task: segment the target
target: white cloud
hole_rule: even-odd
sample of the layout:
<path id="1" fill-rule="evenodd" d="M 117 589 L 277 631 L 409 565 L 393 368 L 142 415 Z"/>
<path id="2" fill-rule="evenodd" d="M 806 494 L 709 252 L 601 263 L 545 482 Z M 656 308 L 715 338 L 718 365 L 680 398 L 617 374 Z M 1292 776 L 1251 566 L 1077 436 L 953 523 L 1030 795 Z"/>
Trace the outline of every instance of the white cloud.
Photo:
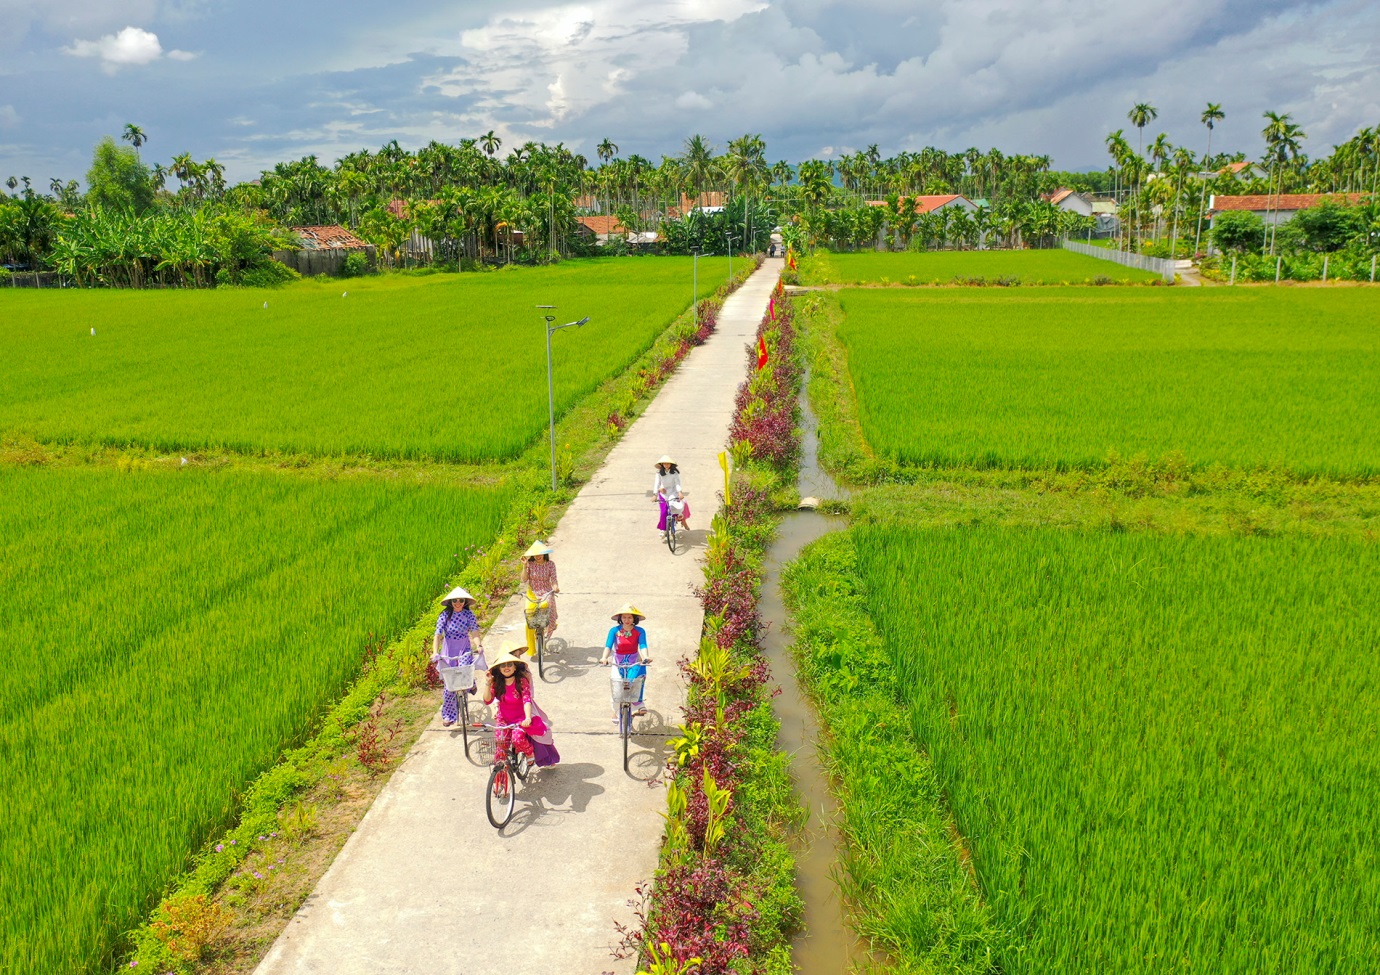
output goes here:
<path id="1" fill-rule="evenodd" d="M 635 97 L 638 86 L 682 60 L 690 48 L 690 31 L 708 24 L 733 22 L 768 6 L 763 0 L 678 0 L 650 4 L 640 0 L 588 0 L 532 10 L 510 11 L 491 17 L 485 26 L 460 32 L 456 41 L 432 46 L 434 53 L 462 58 L 465 64 L 423 83 L 446 95 L 477 99 L 471 116 L 480 121 L 493 114 L 524 116 L 528 125 L 547 128 L 624 97 Z M 706 108 L 713 102 L 694 92 L 684 94 L 692 108 Z"/>
<path id="2" fill-rule="evenodd" d="M 9 104 L 0 105 L 0 128 L 9 128 L 17 126 L 21 118 L 14 106 Z"/>
<path id="3" fill-rule="evenodd" d="M 703 110 L 712 108 L 713 104 L 708 98 L 693 90 L 682 93 L 675 101 L 675 106 L 682 110 Z"/>
<path id="4" fill-rule="evenodd" d="M 65 53 L 79 57 L 96 57 L 101 59 L 103 68 L 111 73 L 121 67 L 147 64 L 166 56 L 157 35 L 137 27 L 127 26 L 115 34 L 106 35 L 96 40 L 77 40 L 70 46 L 63 49 Z M 196 54 L 175 49 L 165 53 L 168 58 L 184 61 L 196 58 Z"/>

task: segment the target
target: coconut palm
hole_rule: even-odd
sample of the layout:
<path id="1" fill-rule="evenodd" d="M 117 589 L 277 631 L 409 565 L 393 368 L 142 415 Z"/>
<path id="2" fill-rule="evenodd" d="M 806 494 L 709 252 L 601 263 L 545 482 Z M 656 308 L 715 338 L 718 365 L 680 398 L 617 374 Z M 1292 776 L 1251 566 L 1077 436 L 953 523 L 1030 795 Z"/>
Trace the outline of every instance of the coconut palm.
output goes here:
<path id="1" fill-rule="evenodd" d="M 692 206 L 699 206 L 703 195 L 705 182 L 710 179 L 714 171 L 713 154 L 713 147 L 702 135 L 696 134 L 686 140 L 680 159 L 687 182 L 694 187 L 696 196 Z"/>
<path id="2" fill-rule="evenodd" d="M 1219 103 L 1208 103 L 1200 118 L 1201 122 L 1205 125 L 1208 131 L 1208 139 L 1204 159 L 1204 169 L 1206 173 L 1212 171 L 1211 154 L 1211 143 L 1212 133 L 1216 122 L 1221 121 L 1225 116 Z M 1200 194 L 1200 202 L 1197 229 L 1195 233 L 1195 254 L 1199 252 L 1207 180 L 1205 177 Z"/>
<path id="3" fill-rule="evenodd" d="M 1270 221 L 1273 199 L 1269 194 L 1283 191 L 1283 175 L 1281 171 L 1288 163 L 1298 161 L 1301 149 L 1300 142 L 1306 135 L 1297 124 L 1293 123 L 1289 113 L 1280 114 L 1266 110 L 1262 116 L 1268 121 L 1261 133 L 1266 143 L 1266 157 L 1271 165 L 1270 188 L 1267 194 L 1266 231 L 1271 257 L 1274 253 L 1274 226 Z M 1274 189 L 1276 180 L 1278 174 L 1278 190 Z M 1262 240 L 1262 252 L 1267 242 Z"/>
<path id="4" fill-rule="evenodd" d="M 136 157 L 141 146 L 147 142 L 147 135 L 140 127 L 131 123 L 127 123 L 124 128 L 122 139 L 131 143 L 136 151 Z"/>
<path id="5" fill-rule="evenodd" d="M 1128 119 L 1138 128 L 1138 144 L 1137 157 L 1143 157 L 1143 133 L 1144 127 L 1158 116 L 1157 110 L 1148 103 L 1137 103 L 1128 113 Z M 1141 187 L 1137 181 L 1136 195 L 1137 207 L 1137 223 L 1139 223 L 1139 198 Z"/>

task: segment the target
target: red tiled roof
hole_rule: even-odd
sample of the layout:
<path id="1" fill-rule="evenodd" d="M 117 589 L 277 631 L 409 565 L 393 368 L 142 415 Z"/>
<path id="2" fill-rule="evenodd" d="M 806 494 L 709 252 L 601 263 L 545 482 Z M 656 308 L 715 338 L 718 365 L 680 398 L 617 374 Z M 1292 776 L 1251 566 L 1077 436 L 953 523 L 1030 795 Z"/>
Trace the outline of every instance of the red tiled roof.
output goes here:
<path id="1" fill-rule="evenodd" d="M 1212 213 L 1230 211 L 1293 211 L 1313 207 L 1324 201 L 1354 204 L 1358 203 L 1366 194 L 1351 193 L 1349 194 L 1291 194 L 1215 196 L 1212 202 Z"/>
<path id="2" fill-rule="evenodd" d="M 917 201 L 916 210 L 918 214 L 928 213 L 956 200 L 967 199 L 958 194 L 948 194 L 944 195 L 921 195 L 908 198 Z M 887 206 L 886 201 L 865 201 L 870 206 Z"/>
<path id="3" fill-rule="evenodd" d="M 610 235 L 623 234 L 625 230 L 619 222 L 617 217 L 601 215 L 597 216 L 582 216 L 576 217 L 579 223 L 598 235 Z"/>
<path id="4" fill-rule="evenodd" d="M 1229 173 L 1238 174 L 1244 170 L 1255 165 L 1252 161 L 1240 161 L 1231 163 L 1219 170 L 1218 173 Z"/>
<path id="5" fill-rule="evenodd" d="M 1049 202 L 1056 205 L 1074 193 L 1072 189 L 1065 188 L 1055 191 L 1049 198 Z"/>
<path id="6" fill-rule="evenodd" d="M 290 230 L 300 238 L 303 247 L 307 249 L 361 249 L 371 246 L 343 227 L 336 225 L 320 226 L 291 227 Z"/>
<path id="7" fill-rule="evenodd" d="M 672 206 L 667 209 L 667 215 L 672 218 L 678 219 L 695 208 L 720 208 L 726 205 L 726 194 L 721 191 L 705 191 L 694 200 L 682 192 L 680 206 Z"/>

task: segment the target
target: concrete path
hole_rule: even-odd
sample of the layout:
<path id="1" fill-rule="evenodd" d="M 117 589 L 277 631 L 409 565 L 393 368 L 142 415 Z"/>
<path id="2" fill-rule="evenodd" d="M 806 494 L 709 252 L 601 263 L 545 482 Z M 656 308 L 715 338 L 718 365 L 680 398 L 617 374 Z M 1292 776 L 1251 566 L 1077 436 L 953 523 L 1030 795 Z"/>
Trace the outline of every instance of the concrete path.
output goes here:
<path id="1" fill-rule="evenodd" d="M 692 590 L 700 582 L 705 536 L 723 484 L 716 454 L 726 446 L 736 390 L 746 374 L 746 352 L 782 267 L 778 258 L 768 263 L 727 301 L 713 336 L 687 358 L 570 506 L 552 538 L 561 586 L 557 640 L 566 644 L 549 662 L 536 696 L 553 720 L 562 765 L 539 772 L 518 791 L 517 812 L 501 834 L 488 825 L 483 806 L 491 745 L 473 740 L 467 758 L 458 732 L 434 722 L 402 763 L 335 861 L 257 969 L 257 975 L 485 975 L 592 975 L 633 972 L 633 962 L 613 960 L 614 922 L 631 923 L 634 888 L 653 876 L 663 827 L 664 789 L 648 786 L 666 762 L 684 697 L 676 662 L 697 648 L 704 614 Z M 645 615 L 651 657 L 646 717 L 639 719 L 630 774 L 622 769 L 621 744 L 610 718 L 608 671 L 597 664 L 614 610 L 630 599 Z M 693 512 L 687 545 L 673 556 L 655 531 L 654 460 L 667 452 L 679 463 Z M 517 597 L 506 606 L 484 640 L 491 653 L 518 627 L 522 610 Z"/>

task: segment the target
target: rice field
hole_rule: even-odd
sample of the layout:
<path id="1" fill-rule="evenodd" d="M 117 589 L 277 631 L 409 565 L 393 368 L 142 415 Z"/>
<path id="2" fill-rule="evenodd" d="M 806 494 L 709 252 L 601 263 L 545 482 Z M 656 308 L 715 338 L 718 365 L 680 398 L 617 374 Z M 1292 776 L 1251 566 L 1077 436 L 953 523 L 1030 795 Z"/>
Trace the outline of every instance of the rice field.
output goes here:
<path id="1" fill-rule="evenodd" d="M 692 301 L 691 258 L 571 261 L 555 267 L 480 274 L 305 281 L 280 290 L 218 289 L 211 291 L 0 291 L 0 430 L 49 442 L 146 445 L 158 450 L 224 449 L 482 462 L 511 459 L 540 436 L 547 423 L 546 332 L 537 304 L 556 305 L 557 324 L 589 316 L 590 324 L 553 335 L 555 396 L 558 415 L 636 359 Z M 726 259 L 700 260 L 698 290 L 706 297 L 726 278 Z"/>
<path id="2" fill-rule="evenodd" d="M 1038 285 L 1069 285 L 1103 283 L 1146 284 L 1161 282 L 1159 275 L 1059 249 L 1033 250 L 942 251 L 889 253 L 870 251 L 847 253 L 816 252 L 799 263 L 801 285 L 890 285 L 915 286 L 972 283 Z"/>
<path id="3" fill-rule="evenodd" d="M 207 469 L 23 468 L 0 465 L 0 788 L 6 807 L 0 838 L 0 972 L 52 974 L 94 970 L 113 939 L 142 917 L 152 898 L 214 830 L 227 824 L 239 789 L 303 736 L 357 673 L 369 635 L 392 636 L 414 621 L 463 565 L 465 547 L 490 541 L 512 501 L 508 489 L 406 484 L 373 476 L 322 482 L 295 475 Z"/>
<path id="4" fill-rule="evenodd" d="M 1174 454 L 1190 464 L 1249 468 L 1270 467 L 1302 473 L 1366 477 L 1380 474 L 1380 296 L 1367 289 L 1156 289 L 1044 288 L 1040 289 L 844 290 L 838 296 L 845 317 L 837 335 L 845 347 L 864 435 L 878 455 L 905 464 L 1068 468 L 1101 466 L 1113 454 L 1159 460 Z"/>
<path id="5" fill-rule="evenodd" d="M 1380 585 L 1374 540 L 1166 536 L 977 528 L 928 531 L 893 525 L 852 529 L 869 604 L 899 679 L 915 736 L 929 754 L 985 902 L 1016 940 L 991 961 L 1007 974 L 1058 972 L 1369 975 L 1380 952 L 1380 622 Z"/>

